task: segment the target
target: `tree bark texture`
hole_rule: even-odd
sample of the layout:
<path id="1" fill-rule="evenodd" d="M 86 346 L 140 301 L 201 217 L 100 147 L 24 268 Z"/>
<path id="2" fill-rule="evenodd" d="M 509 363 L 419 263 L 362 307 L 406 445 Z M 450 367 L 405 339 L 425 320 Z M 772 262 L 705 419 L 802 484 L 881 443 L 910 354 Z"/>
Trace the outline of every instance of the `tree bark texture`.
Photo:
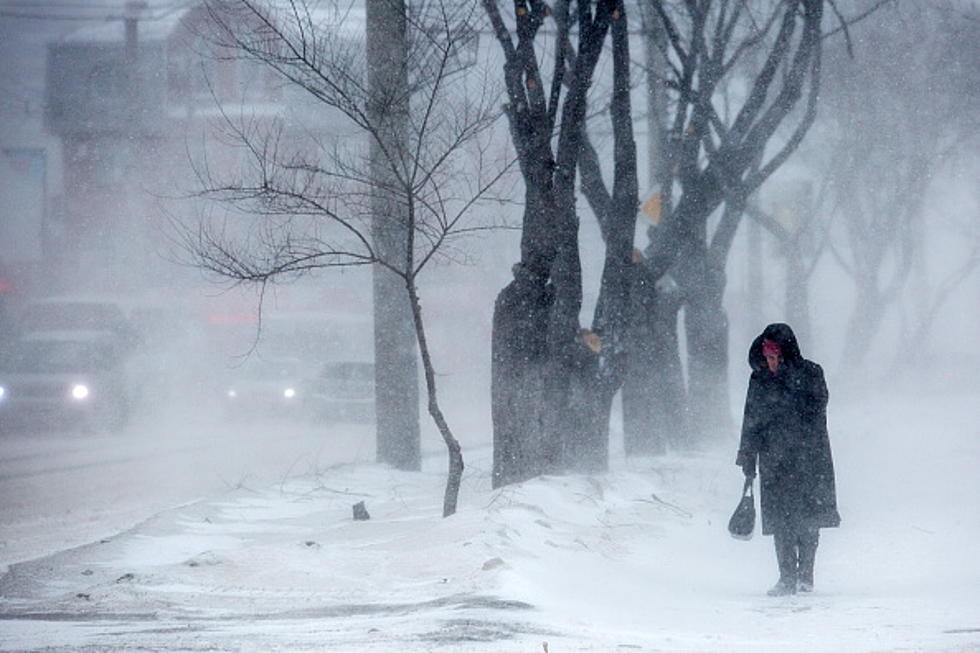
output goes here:
<path id="1" fill-rule="evenodd" d="M 622 389 L 624 448 L 626 455 L 663 455 L 673 448 L 685 448 L 689 440 L 689 419 L 686 387 L 681 360 L 678 336 L 678 315 L 683 302 L 679 289 L 669 276 L 662 277 L 655 287 L 653 281 L 645 272 L 643 266 L 637 264 L 634 284 L 633 317 L 629 334 L 628 369 Z"/>
<path id="2" fill-rule="evenodd" d="M 616 0 L 577 4 L 578 50 L 571 56 L 569 2 L 556 2 L 553 10 L 542 2 L 515 3 L 513 36 L 502 17 L 500 4 L 492 0 L 482 1 L 505 56 L 504 76 L 508 94 L 507 117 L 525 184 L 525 205 L 520 264 L 515 267 L 515 280 L 502 290 L 495 304 L 492 343 L 492 402 L 494 426 L 494 463 L 493 482 L 495 487 L 568 468 L 568 458 L 584 451 L 596 451 L 594 397 L 588 388 L 595 376 L 595 353 L 587 352 L 580 335 L 579 315 L 582 303 L 581 263 L 579 259 L 575 182 L 589 87 L 617 4 Z M 549 14 L 556 24 L 555 59 L 550 91 L 544 87 L 535 49 L 535 39 Z M 593 458 L 588 467 L 600 464 Z"/>
<path id="3" fill-rule="evenodd" d="M 493 429 L 493 461 L 492 484 L 494 488 L 527 480 L 541 473 L 546 455 L 544 437 L 544 383 L 547 359 L 546 334 L 549 314 L 554 301 L 553 289 L 543 277 L 534 274 L 522 266 L 517 266 L 514 280 L 500 292 L 495 303 L 492 328 L 491 392 Z"/>
<path id="4" fill-rule="evenodd" d="M 613 397 L 622 386 L 627 374 L 630 345 L 629 334 L 633 316 L 632 287 L 635 282 L 635 266 L 633 260 L 633 245 L 638 204 L 637 148 L 633 133 L 630 82 L 630 58 L 628 22 L 623 3 L 617 3 L 610 27 L 613 70 L 613 91 L 610 110 L 613 138 L 613 176 L 611 193 L 606 191 L 597 157 L 589 141 L 584 123 L 578 159 L 583 189 L 599 223 L 605 246 L 605 258 L 591 331 L 599 338 L 599 352 L 585 351 L 585 358 L 580 352 L 576 357 L 579 374 L 571 378 L 586 380 L 584 396 L 576 400 L 573 387 L 573 401 L 579 401 L 590 410 L 590 418 L 582 420 L 583 441 L 591 443 L 568 463 L 581 471 L 601 471 L 608 467 L 609 425 Z"/>

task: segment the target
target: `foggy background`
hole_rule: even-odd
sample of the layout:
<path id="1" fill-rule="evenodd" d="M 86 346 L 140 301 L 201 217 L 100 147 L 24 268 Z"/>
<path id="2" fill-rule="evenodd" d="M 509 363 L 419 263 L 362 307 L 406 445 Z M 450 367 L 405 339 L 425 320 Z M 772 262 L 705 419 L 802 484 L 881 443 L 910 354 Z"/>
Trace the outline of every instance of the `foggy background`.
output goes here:
<path id="1" fill-rule="evenodd" d="M 356 143 L 362 137 L 338 116 L 269 72 L 243 61 L 214 58 L 200 28 L 207 17 L 196 0 L 0 0 L 0 348 L 12 342 L 27 304 L 46 297 L 93 297 L 117 302 L 137 319 L 142 336 L 132 360 L 140 400 L 121 432 L 5 431 L 0 423 L 0 580 L 24 562 L 24 578 L 93 583 L 72 564 L 104 575 L 108 608 L 144 611 L 144 595 L 119 582 L 132 560 L 103 568 L 100 548 L 84 546 L 128 532 L 156 583 L 160 551 L 174 556 L 173 584 L 186 583 L 192 598 L 177 609 L 262 602 L 271 588 L 343 602 L 385 587 L 378 578 L 401 564 L 408 602 L 429 603 L 436 590 L 458 591 L 444 576 L 495 578 L 484 566 L 486 553 L 518 563 L 500 593 L 556 607 L 561 618 L 546 628 L 599 624 L 619 643 L 620 630 L 652 631 L 649 618 L 658 612 L 703 651 L 734 633 L 751 649 L 786 640 L 788 631 L 816 646 L 843 632 L 877 651 L 911 633 L 917 643 L 975 639 L 976 396 L 980 392 L 980 24 L 974 0 L 898 0 L 825 42 L 818 120 L 793 156 L 753 196 L 726 265 L 731 433 L 696 450 L 626 460 L 619 400 L 614 401 L 609 440 L 613 471 L 599 480 L 583 475 L 543 478 L 490 494 L 490 324 L 498 294 L 519 258 L 524 189 L 517 169 L 496 188 L 499 201 L 475 207 L 468 223 L 493 227 L 454 241 L 421 275 L 419 288 L 443 411 L 468 458 L 460 520 L 437 520 L 435 505 L 445 469 L 444 446 L 420 395 L 423 473 L 401 473 L 376 465 L 372 423 L 239 414 L 226 403 L 226 392 L 252 360 L 298 355 L 317 370 L 326 361 L 371 361 L 372 271 L 367 267 L 323 272 L 264 289 L 233 286 L 188 265 L 177 227 L 205 217 L 233 217 L 228 207 L 198 197 L 207 174 L 248 172 L 248 158 L 228 131 L 229 125 L 283 125 L 283 144 L 301 150 L 312 143 Z M 747 346 L 767 323 L 787 320 L 795 329 L 804 355 L 825 369 L 844 526 L 821 544 L 832 589 L 792 614 L 769 612 L 760 595 L 774 569 L 769 540 L 733 544 L 722 528 L 741 482 L 734 460 L 748 375 Z M 588 203 L 579 196 L 584 297 L 581 325 L 589 325 L 598 294 L 605 247 Z M 466 72 L 467 87 L 503 100 L 500 48 L 484 25 Z M 647 106 L 637 39 L 633 99 L 642 203 L 655 191 L 648 179 Z M 371 494 L 380 547 L 369 548 L 349 517 L 351 492 Z M 342 9 L 345 17 L 332 37 L 360 49 L 364 29 L 362 2 L 312 3 Z M 242 524 L 262 502 L 268 521 L 243 525 L 249 533 L 268 526 L 265 574 L 254 575 L 256 548 L 242 543 Z M 32 620 L 1 615 L 8 642 L 41 643 Z M 256 621 L 252 604 L 242 613 L 243 642 L 279 636 L 270 620 Z M 121 638 L 99 627 L 79 636 L 70 626 L 45 633 L 70 648 L 93 632 L 113 647 Z M 505 116 L 494 125 L 492 153 L 499 163 L 514 157 Z M 613 150 L 601 110 L 592 134 L 607 173 Z M 201 517 L 222 514 L 214 550 L 200 552 Z M 287 636 L 317 638 L 335 623 L 322 619 Z M 609 98 L 609 61 L 594 80 L 593 98 Z M 853 16 L 879 3 L 872 0 L 837 1 L 838 9 Z M 182 546 L 197 547 L 194 560 L 232 562 L 189 567 Z M 636 248 L 647 245 L 647 216 L 636 220 Z M 307 556 L 325 551 L 337 559 L 311 566 Z M 724 89 L 734 100 L 745 94 L 743 79 Z"/>
<path id="2" fill-rule="evenodd" d="M 216 169 L 240 164 L 217 125 L 223 112 L 256 117 L 282 115 L 295 138 L 342 132 L 289 86 L 244 62 L 213 61 L 184 21 L 193 18 L 197 2 L 154 0 L 145 7 L 107 0 L 0 0 L 0 166 L 0 291 L 4 320 L 12 320 L 25 300 L 50 295 L 100 293 L 162 306 L 180 317 L 180 333 L 154 382 L 172 373 L 174 385 L 207 388 L 255 344 L 256 291 L 248 288 L 230 289 L 179 262 L 169 233 L 170 219 L 219 209 L 189 200 L 202 161 Z M 828 38 L 818 119 L 796 155 L 759 191 L 756 206 L 787 225 L 809 224 L 804 250 L 811 272 L 807 325 L 796 324 L 804 354 L 825 366 L 832 396 L 869 392 L 955 392 L 977 386 L 980 279 L 976 266 L 980 236 L 976 108 L 978 61 L 974 4 L 935 2 L 940 13 L 920 16 L 926 4 L 905 2 L 851 28 L 854 54 L 848 57 L 841 36 Z M 489 443 L 489 338 L 493 299 L 510 278 L 510 265 L 519 259 L 519 229 L 498 229 L 460 241 L 452 261 L 441 261 L 423 273 L 421 290 L 446 412 L 464 446 Z M 873 222 L 871 238 L 887 238 L 898 229 L 914 229 L 916 253 L 906 280 L 897 285 L 876 330 L 857 334 L 848 322 L 863 302 L 845 269 L 864 246 L 848 240 L 849 206 L 840 199 L 841 182 L 827 177 L 843 167 L 834 144 L 863 139 L 882 149 L 871 171 L 849 177 L 861 189 L 880 183 L 878 204 L 863 211 L 895 212 L 911 201 L 922 204 L 913 226 Z M 768 322 L 788 320 L 786 291 L 787 255 L 774 239 L 746 218 L 729 261 L 726 305 L 731 323 L 730 364 L 732 415 L 737 421 L 748 374 L 744 353 L 752 337 Z M 370 272 L 325 273 L 272 289 L 265 299 L 264 314 L 316 312 L 328 321 L 335 315 L 370 317 Z M 601 266 L 602 243 L 585 201 L 580 199 L 586 316 L 591 314 Z M 915 189 L 895 206 L 886 200 L 904 187 L 887 176 L 934 143 Z M 498 47 L 482 33 L 472 83 L 499 79 Z M 913 45 L 901 44 L 903 75 L 896 74 L 879 39 L 921 22 Z M 519 225 L 520 206 L 478 209 L 472 220 Z M 639 87 L 634 100 L 641 173 L 644 168 L 644 99 Z M 439 448 L 438 435 L 423 417 L 424 449 Z M 187 364 L 202 348 L 209 356 L 189 380 Z M 189 400 L 165 417 L 211 409 Z M 501 186 L 519 203 L 523 191 L 515 176 Z M 904 264 L 893 254 L 884 256 L 882 277 Z M 364 15 L 355 5 L 347 26 L 354 34 Z M 131 75 L 140 91 L 132 97 L 119 80 Z M 498 121 L 499 143 L 508 142 L 504 119 Z M 127 47 L 140 52 L 135 65 L 127 62 Z M 636 246 L 646 244 L 641 216 Z M 931 326 L 917 334 L 919 323 L 932 314 Z M 860 360 L 847 348 L 857 340 Z M 962 278 L 943 294 L 958 272 Z"/>

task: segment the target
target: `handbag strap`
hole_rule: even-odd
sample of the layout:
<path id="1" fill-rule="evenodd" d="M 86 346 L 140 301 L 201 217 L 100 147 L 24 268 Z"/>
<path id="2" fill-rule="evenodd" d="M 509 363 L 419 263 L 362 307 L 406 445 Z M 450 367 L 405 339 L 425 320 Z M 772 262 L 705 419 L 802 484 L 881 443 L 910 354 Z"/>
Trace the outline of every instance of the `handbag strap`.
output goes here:
<path id="1" fill-rule="evenodd" d="M 754 477 L 745 477 L 745 483 L 743 489 L 743 496 L 753 496 L 753 487 Z"/>

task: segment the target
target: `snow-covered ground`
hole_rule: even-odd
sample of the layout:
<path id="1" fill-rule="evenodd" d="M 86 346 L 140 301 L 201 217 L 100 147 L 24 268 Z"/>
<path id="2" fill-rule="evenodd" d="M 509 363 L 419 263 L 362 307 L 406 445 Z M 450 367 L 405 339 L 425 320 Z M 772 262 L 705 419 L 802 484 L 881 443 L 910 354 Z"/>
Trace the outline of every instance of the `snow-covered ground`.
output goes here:
<path id="1" fill-rule="evenodd" d="M 221 496 L 167 510 L 125 533 L 51 556 L 12 566 L 0 583 L 0 650 L 466 651 L 568 651 L 771 652 L 979 651 L 980 645 L 980 429 L 975 392 L 854 401 L 832 397 L 829 428 L 837 466 L 842 528 L 822 531 L 815 594 L 775 599 L 764 594 L 777 575 L 771 539 L 757 535 L 748 543 L 730 538 L 724 527 L 741 491 L 741 473 L 733 463 L 735 440 L 699 454 L 628 460 L 614 454 L 612 472 L 599 476 L 546 477 L 492 492 L 489 486 L 490 450 L 469 448 L 458 514 L 446 520 L 439 517 L 446 464 L 441 454 L 428 458 L 422 474 L 400 473 L 374 464 L 347 464 L 294 476 L 260 489 L 239 488 Z M 350 506 L 364 500 L 372 519 L 354 522 Z"/>
<path id="2" fill-rule="evenodd" d="M 163 510 L 223 494 L 233 488 L 262 488 L 286 478 L 340 463 L 371 461 L 374 457 L 373 426 L 340 424 L 322 428 L 299 420 L 228 420 L 201 410 L 198 415 L 171 414 L 142 416 L 121 432 L 96 434 L 65 431 L 4 433 L 0 437 L 0 577 L 9 565 L 74 547 L 117 534 Z"/>

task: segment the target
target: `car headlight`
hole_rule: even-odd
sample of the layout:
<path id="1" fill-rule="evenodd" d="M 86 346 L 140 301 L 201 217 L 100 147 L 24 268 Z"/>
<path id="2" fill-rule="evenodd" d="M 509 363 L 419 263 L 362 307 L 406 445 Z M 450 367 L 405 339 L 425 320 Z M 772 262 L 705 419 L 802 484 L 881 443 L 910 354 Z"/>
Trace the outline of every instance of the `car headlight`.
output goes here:
<path id="1" fill-rule="evenodd" d="M 287 387 L 283 392 L 283 396 L 287 399 L 293 399 L 296 395 L 296 390 L 291 387 Z"/>
<path id="2" fill-rule="evenodd" d="M 236 398 L 237 396 L 237 391 L 234 389 L 229 389 L 227 392 L 227 396 L 232 399 Z"/>
<path id="3" fill-rule="evenodd" d="M 6 397 L 7 391 L 6 393 L 6 388 L 2 386 L 0 386 L 0 401 L 1 401 Z"/>
<path id="4" fill-rule="evenodd" d="M 71 395 L 74 400 L 82 401 L 88 398 L 90 394 L 90 390 L 86 385 L 82 384 L 74 384 L 71 389 Z"/>

